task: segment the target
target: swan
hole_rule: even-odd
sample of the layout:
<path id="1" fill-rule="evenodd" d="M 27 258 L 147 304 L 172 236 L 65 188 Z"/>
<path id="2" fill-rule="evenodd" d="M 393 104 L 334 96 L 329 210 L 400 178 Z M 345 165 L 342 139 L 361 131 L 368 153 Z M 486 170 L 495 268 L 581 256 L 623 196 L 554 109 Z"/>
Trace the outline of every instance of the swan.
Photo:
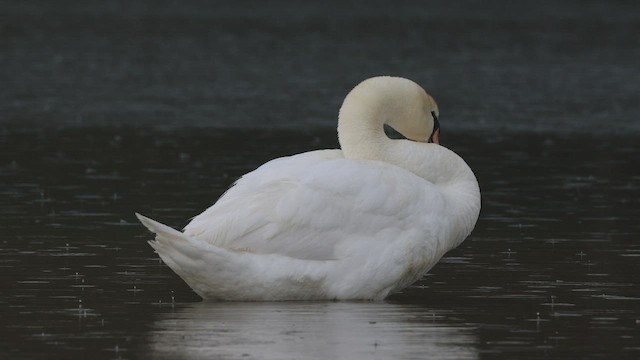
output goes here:
<path id="1" fill-rule="evenodd" d="M 313 151 L 272 160 L 241 177 L 216 203 L 194 218 L 181 232 L 136 213 L 142 224 L 157 236 L 149 243 L 165 263 L 205 300 L 251 301 L 304 300 L 381 300 L 420 279 L 448 251 L 459 245 L 472 231 L 480 213 L 480 189 L 475 175 L 462 158 L 439 143 L 438 105 L 417 83 L 405 78 L 382 76 L 364 80 L 348 93 L 340 109 L 338 119 L 338 137 L 341 149 Z M 407 139 L 391 139 L 384 133 L 384 123 L 403 134 Z"/>

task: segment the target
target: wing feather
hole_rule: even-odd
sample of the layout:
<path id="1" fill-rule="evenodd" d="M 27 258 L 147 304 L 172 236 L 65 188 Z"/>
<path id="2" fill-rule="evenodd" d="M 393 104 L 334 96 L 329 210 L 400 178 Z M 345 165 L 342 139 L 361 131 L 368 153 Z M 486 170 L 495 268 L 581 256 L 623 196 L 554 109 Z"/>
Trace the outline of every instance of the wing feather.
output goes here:
<path id="1" fill-rule="evenodd" d="M 186 234 L 227 249 L 265 254 L 279 254 L 302 259 L 325 260 L 343 257 L 348 249 L 355 248 L 351 243 L 366 241 L 370 247 L 384 246 L 407 233 L 429 235 L 429 230 L 435 226 L 439 220 L 435 210 L 443 204 L 442 195 L 435 186 L 399 167 L 379 161 L 356 161 L 343 158 L 340 150 L 327 150 L 306 153 L 290 157 L 276 159 L 245 175 L 212 206 L 192 220 L 185 228 Z M 424 206 L 430 202 L 432 206 Z"/>

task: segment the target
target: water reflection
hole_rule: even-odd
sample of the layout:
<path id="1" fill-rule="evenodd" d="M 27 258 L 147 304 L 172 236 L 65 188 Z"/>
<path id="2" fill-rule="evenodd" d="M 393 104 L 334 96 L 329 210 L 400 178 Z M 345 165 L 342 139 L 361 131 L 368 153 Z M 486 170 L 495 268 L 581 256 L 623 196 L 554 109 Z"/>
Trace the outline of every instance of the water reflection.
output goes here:
<path id="1" fill-rule="evenodd" d="M 209 359 L 213 358 L 272 359 L 414 359 L 478 359 L 474 329 L 468 325 L 451 323 L 447 319 L 446 314 L 416 305 L 404 305 L 384 303 L 284 303 L 197 303 L 184 306 L 171 313 L 165 313 L 152 325 L 145 353 L 151 358 L 170 359 Z"/>

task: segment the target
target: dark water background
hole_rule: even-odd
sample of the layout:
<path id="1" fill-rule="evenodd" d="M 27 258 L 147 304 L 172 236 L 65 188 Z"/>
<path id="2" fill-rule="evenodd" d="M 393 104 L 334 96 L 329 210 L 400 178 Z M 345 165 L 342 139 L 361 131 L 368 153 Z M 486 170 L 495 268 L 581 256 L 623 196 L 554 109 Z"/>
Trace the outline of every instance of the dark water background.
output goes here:
<path id="1" fill-rule="evenodd" d="M 5 122 L 72 125 L 119 124 L 181 126 L 286 127 L 333 126 L 338 108 L 345 94 L 357 83 L 373 75 L 395 75 L 408 77 L 423 85 L 439 102 L 444 119 L 451 119 L 447 129 L 476 130 L 480 128 L 522 130 L 639 130 L 640 5 L 635 1 L 458 1 L 445 5 L 438 1 L 332 1 L 315 4 L 294 1 L 256 2 L 166 1 L 33 0 L 1 2 L 0 21 L 0 114 Z"/>
<path id="2" fill-rule="evenodd" d="M 0 349 L 0 358 L 321 359 L 327 358 L 470 359 L 635 359 L 640 357 L 640 176 L 638 144 L 640 107 L 640 8 L 635 2 L 464 2 L 445 5 L 434 2 L 298 4 L 293 2 L 225 4 L 193 1 L 181 3 L 135 1 L 4 2 L 0 2 Z M 416 285 L 382 303 L 204 303 L 158 259 L 146 242 L 151 237 L 132 216 L 135 210 L 179 228 L 210 204 L 239 176 L 272 158 L 316 149 L 337 147 L 334 128 L 337 110 L 345 93 L 360 80 L 379 73 L 407 76 L 424 85 L 440 102 L 443 144 L 461 154 L 476 172 L 483 192 L 483 209 L 475 232 Z"/>

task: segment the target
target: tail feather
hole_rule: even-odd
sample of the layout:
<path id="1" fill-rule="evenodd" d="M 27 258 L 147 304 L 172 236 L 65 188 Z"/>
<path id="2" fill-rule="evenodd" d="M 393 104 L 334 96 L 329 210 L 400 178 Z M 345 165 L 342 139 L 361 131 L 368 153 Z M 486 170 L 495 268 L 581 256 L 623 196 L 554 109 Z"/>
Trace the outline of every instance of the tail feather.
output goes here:
<path id="1" fill-rule="evenodd" d="M 156 234 L 155 240 L 148 241 L 164 262 L 202 297 L 206 299 L 249 300 L 292 299 L 308 299 L 322 297 L 324 289 L 316 285 L 324 279 L 323 262 L 312 262 L 275 254 L 256 254 L 249 252 L 228 250 L 191 236 L 136 213 L 136 215 L 143 225 Z M 292 274 L 292 267 L 299 270 Z"/>
<path id="2" fill-rule="evenodd" d="M 204 253 L 200 242 L 196 239 L 190 237 L 181 232 L 147 217 L 136 213 L 137 217 L 140 221 L 147 229 L 156 234 L 155 240 L 149 241 L 150 246 L 156 251 L 168 266 L 181 275 L 190 267 L 194 266 L 196 262 L 201 261 Z"/>
<path id="3" fill-rule="evenodd" d="M 228 251 L 194 237 L 189 236 L 168 226 L 136 213 L 137 217 L 145 227 L 156 234 L 155 239 L 148 242 L 155 250 L 164 262 L 177 274 L 191 286 L 194 291 L 204 298 L 223 298 L 224 291 L 228 291 L 230 284 L 237 285 L 238 280 L 235 276 L 245 268 L 246 261 L 242 261 L 240 255 Z M 252 277 L 245 277 L 251 280 Z"/>
<path id="4" fill-rule="evenodd" d="M 184 234 L 170 227 L 142 215 L 138 213 L 135 213 L 136 216 L 143 225 L 149 230 L 157 235 L 155 240 L 162 241 L 169 239 L 183 241 L 189 241 Z"/>

